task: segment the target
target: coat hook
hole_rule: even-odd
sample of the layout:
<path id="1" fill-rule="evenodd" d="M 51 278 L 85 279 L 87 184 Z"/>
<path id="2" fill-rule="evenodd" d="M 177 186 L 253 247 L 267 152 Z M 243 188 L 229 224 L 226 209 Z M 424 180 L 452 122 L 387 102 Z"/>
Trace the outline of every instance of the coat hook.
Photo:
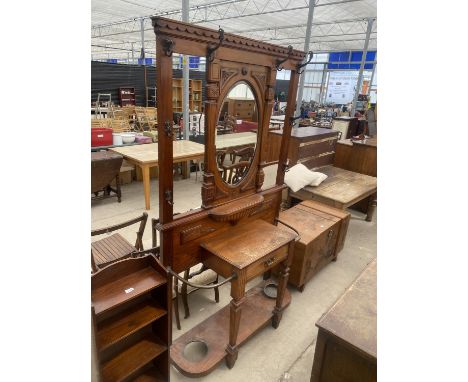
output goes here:
<path id="1" fill-rule="evenodd" d="M 279 66 L 289 59 L 290 55 L 292 54 L 293 48 L 290 44 L 288 47 L 287 57 L 282 60 L 278 59 L 276 61 L 276 67 L 277 71 L 279 71 L 283 70 L 283 68 Z"/>
<path id="2" fill-rule="evenodd" d="M 173 52 L 173 49 L 175 44 L 173 41 L 173 40 L 165 38 L 165 39 L 162 40 L 163 46 L 163 50 L 166 56 L 171 57 Z"/>
<path id="3" fill-rule="evenodd" d="M 217 45 L 213 47 L 208 46 L 207 51 L 207 58 L 209 62 L 212 62 L 214 59 L 214 53 L 221 45 L 224 40 L 224 31 L 220 26 L 218 30 L 219 34 L 219 41 Z"/>
<path id="4" fill-rule="evenodd" d="M 303 67 L 304 67 L 310 63 L 311 63 L 313 56 L 313 52 L 311 51 L 308 52 L 309 57 L 307 61 L 301 64 L 298 64 L 296 67 L 296 71 L 298 74 L 302 74 L 305 69 L 301 71 L 299 70 Z"/>

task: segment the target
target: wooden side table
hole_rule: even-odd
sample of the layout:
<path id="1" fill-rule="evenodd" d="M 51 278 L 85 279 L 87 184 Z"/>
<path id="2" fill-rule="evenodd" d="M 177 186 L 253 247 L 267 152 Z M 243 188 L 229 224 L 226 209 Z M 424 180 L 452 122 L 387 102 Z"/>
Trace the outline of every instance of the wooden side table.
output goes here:
<path id="1" fill-rule="evenodd" d="M 256 220 L 251 223 L 239 226 L 214 237 L 200 245 L 203 249 L 202 256 L 203 263 L 224 278 L 230 277 L 233 273 L 237 274 L 237 278 L 231 281 L 230 325 L 229 338 L 229 343 L 226 349 L 226 364 L 230 369 L 234 366 L 238 353 L 237 339 L 243 303 L 245 302 L 245 286 L 248 281 L 264 273 L 279 264 L 281 268 L 277 292 L 276 303 L 273 313 L 273 327 L 277 328 L 281 320 L 283 310 L 282 301 L 289 274 L 289 268 L 292 261 L 295 235 L 280 229 L 262 220 Z"/>
<path id="2" fill-rule="evenodd" d="M 214 236 L 201 243 L 203 264 L 226 278 L 236 273 L 237 277 L 231 280 L 231 303 L 188 331 L 173 342 L 171 349 L 171 360 L 175 367 L 184 375 L 190 377 L 201 377 L 208 374 L 225 359 L 228 367 L 233 368 L 238 355 L 238 348 L 263 327 L 271 323 L 274 328 L 278 327 L 284 310 L 290 303 L 291 297 L 286 287 L 293 255 L 295 234 L 282 229 L 260 219 L 244 225 L 241 220 L 232 228 Z M 246 283 L 276 266 L 280 267 L 276 299 L 265 296 L 263 288 L 267 280 L 245 292 Z M 184 357 L 184 349 L 192 342 L 202 342 L 207 348 L 206 356 L 194 362 Z"/>

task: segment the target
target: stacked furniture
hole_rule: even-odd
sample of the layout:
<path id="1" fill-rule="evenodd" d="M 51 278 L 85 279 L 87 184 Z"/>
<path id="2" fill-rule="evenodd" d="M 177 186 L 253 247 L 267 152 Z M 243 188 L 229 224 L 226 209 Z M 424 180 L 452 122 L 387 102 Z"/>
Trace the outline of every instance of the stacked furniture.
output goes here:
<path id="1" fill-rule="evenodd" d="M 133 381 L 142 381 L 166 382 L 170 381 L 169 360 L 169 350 L 171 339 L 170 298 L 166 271 L 154 256 L 148 255 L 138 258 L 131 258 L 117 262 L 99 271 L 91 276 L 91 290 L 92 310 L 95 338 L 95 345 L 98 355 L 100 378 L 102 382 Z"/>

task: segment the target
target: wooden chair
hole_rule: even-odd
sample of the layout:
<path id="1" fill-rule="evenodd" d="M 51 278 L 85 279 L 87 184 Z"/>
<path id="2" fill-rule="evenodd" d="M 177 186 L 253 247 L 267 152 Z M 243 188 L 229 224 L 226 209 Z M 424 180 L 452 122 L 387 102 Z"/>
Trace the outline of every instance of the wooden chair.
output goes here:
<path id="1" fill-rule="evenodd" d="M 111 127 L 111 119 L 109 118 L 101 118 L 99 119 L 91 119 L 91 128 L 96 128 Z"/>
<path id="2" fill-rule="evenodd" d="M 112 119 L 110 125 L 110 126 L 113 130 L 114 133 L 118 133 L 131 131 L 131 127 L 127 119 Z"/>
<path id="3" fill-rule="evenodd" d="M 188 318 L 190 316 L 190 312 L 188 304 L 188 294 L 198 289 L 192 288 L 188 291 L 187 284 L 183 284 L 180 288 L 176 278 L 174 278 L 174 288 L 173 292 L 174 300 L 174 312 L 176 319 L 176 324 L 178 329 L 181 329 L 180 319 L 178 306 L 179 294 L 181 295 L 185 314 L 184 318 Z M 218 284 L 218 275 L 213 271 L 200 264 L 200 268 L 190 274 L 190 268 L 183 273 L 183 279 L 189 280 L 199 276 L 201 276 L 191 282 L 204 285 L 214 284 Z M 152 218 L 152 244 L 153 248 L 157 248 L 157 231 L 156 227 L 159 223 L 159 218 Z M 219 290 L 217 286 L 214 290 L 215 296 L 215 301 L 219 303 Z M 202 278 L 206 281 L 204 283 Z"/>
<path id="4" fill-rule="evenodd" d="M 135 243 L 134 245 L 131 244 L 118 233 L 116 233 L 91 243 L 91 267 L 93 273 L 106 266 L 120 260 L 130 257 L 134 254 L 144 250 L 142 239 L 148 216 L 148 215 L 145 211 L 141 216 L 115 225 L 91 231 L 91 236 L 107 234 L 135 224 L 140 223 Z"/>

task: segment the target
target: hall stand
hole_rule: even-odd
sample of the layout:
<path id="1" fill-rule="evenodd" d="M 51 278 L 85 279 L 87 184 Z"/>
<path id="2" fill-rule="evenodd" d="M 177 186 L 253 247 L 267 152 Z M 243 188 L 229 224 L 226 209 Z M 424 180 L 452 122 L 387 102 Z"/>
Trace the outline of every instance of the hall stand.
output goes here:
<path id="1" fill-rule="evenodd" d="M 177 339 L 171 346 L 171 362 L 183 374 L 192 378 L 207 375 L 224 360 L 230 369 L 234 366 L 239 353 L 239 347 L 263 327 L 271 323 L 275 329 L 280 323 L 284 309 L 289 305 L 291 297 L 286 287 L 294 245 L 297 235 L 277 227 L 282 196 L 284 175 L 287 165 L 287 152 L 297 89 L 298 71 L 305 56 L 303 52 L 242 37 L 186 23 L 153 16 L 152 21 L 156 35 L 156 74 L 158 125 L 159 189 L 160 247 L 161 261 L 173 277 L 200 263 L 214 270 L 231 283 L 231 303 Z M 201 207 L 173 217 L 173 179 L 172 162 L 173 158 L 172 129 L 172 53 L 207 57 L 205 116 L 205 149 Z M 255 96 L 258 113 L 258 128 L 256 149 L 248 170 L 237 184 L 226 184 L 221 177 L 216 160 L 215 138 L 218 115 L 226 95 L 238 82 L 247 83 Z M 291 69 L 289 93 L 279 160 L 267 161 L 267 137 L 273 102 L 277 70 Z M 280 268 L 275 298 L 268 297 L 264 289 L 273 280 L 265 280 L 249 291 L 244 291 L 247 281 L 268 272 L 274 265 Z M 194 361 L 185 357 L 184 348 L 195 339 L 206 345 L 208 352 L 200 361 Z M 278 164 L 276 185 L 263 191 L 264 167 Z"/>

